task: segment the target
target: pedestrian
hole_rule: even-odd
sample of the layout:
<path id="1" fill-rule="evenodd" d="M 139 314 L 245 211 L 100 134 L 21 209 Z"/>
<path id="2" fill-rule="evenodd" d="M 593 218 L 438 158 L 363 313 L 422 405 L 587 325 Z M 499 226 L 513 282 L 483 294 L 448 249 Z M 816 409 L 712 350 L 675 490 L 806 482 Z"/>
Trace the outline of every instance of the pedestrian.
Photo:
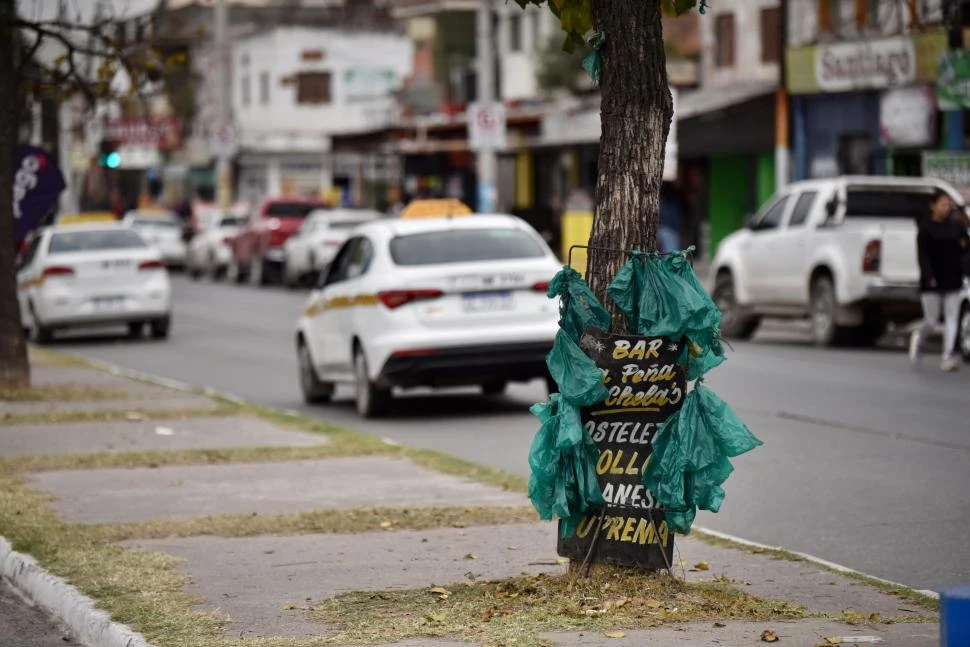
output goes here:
<path id="1" fill-rule="evenodd" d="M 960 305 L 960 292 L 963 282 L 965 257 L 970 251 L 970 238 L 966 229 L 955 215 L 953 201 L 945 191 L 937 190 L 929 201 L 929 214 L 919 214 L 917 218 L 917 251 L 919 263 L 921 300 L 923 313 L 923 323 L 911 334 L 909 356 L 914 363 L 918 362 L 925 336 L 933 330 L 942 310 L 944 321 L 944 336 L 941 369 L 945 371 L 957 371 L 958 365 L 954 357 Z"/>

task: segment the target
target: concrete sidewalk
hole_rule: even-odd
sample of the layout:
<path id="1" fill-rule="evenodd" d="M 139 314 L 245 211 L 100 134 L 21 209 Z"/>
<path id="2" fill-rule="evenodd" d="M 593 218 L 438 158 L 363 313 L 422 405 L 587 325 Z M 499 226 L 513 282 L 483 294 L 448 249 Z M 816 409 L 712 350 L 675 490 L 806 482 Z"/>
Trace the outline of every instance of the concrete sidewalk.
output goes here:
<path id="1" fill-rule="evenodd" d="M 757 645 L 768 630 L 785 644 L 814 645 L 836 637 L 910 647 L 938 645 L 936 613 L 910 596 L 770 551 L 717 544 L 694 537 L 677 538 L 675 577 L 748 596 L 738 603 L 754 607 L 757 600 L 777 600 L 778 616 L 745 621 L 744 611 L 691 622 L 671 622 L 682 611 L 670 600 L 657 600 L 656 623 L 618 614 L 607 632 L 611 609 L 555 624 L 549 617 L 534 625 L 562 627 L 492 643 L 503 620 L 489 608 L 454 635 L 441 630 L 462 588 L 504 578 L 556 576 L 567 570 L 556 552 L 556 525 L 535 521 L 520 480 L 299 419 L 210 399 L 37 356 L 34 384 L 54 386 L 67 397 L 54 403 L 28 400 L 0 403 L 0 411 L 23 413 L 56 408 L 59 421 L 38 423 L 22 417 L 0 428 L 0 485 L 12 488 L 13 496 L 0 498 L 0 534 L 36 551 L 38 559 L 157 646 L 231 644 L 241 639 L 279 639 L 266 644 L 302 647 L 327 640 L 348 641 L 354 627 L 327 613 L 344 600 L 392 601 L 418 590 L 431 606 L 414 631 L 399 625 L 390 635 L 363 644 L 440 645 L 462 644 L 651 645 Z M 689 607 L 695 593 L 676 585 L 676 600 Z M 107 422 L 91 419 L 92 412 L 120 411 Z M 84 384 L 106 390 L 86 401 Z"/>

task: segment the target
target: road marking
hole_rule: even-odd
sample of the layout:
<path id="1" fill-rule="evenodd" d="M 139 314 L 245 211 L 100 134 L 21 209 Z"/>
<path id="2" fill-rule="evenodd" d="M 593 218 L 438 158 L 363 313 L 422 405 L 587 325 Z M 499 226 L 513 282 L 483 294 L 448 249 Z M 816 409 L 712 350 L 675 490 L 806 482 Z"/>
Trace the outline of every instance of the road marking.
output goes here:
<path id="1" fill-rule="evenodd" d="M 885 584 L 916 592 L 933 599 L 939 599 L 939 593 L 930 590 L 918 589 L 890 580 L 870 575 L 854 569 L 805 553 L 777 546 L 772 546 L 749 540 L 726 533 L 698 526 L 694 526 L 694 530 L 712 537 L 717 538 L 752 548 L 767 550 L 784 551 L 807 561 L 837 572 L 845 574 L 855 575 Z"/>

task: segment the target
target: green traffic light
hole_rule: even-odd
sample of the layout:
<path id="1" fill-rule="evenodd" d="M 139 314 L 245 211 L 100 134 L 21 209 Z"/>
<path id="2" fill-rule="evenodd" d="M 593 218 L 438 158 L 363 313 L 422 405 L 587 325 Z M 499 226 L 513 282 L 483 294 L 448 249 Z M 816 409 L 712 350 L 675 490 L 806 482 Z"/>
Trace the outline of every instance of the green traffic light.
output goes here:
<path id="1" fill-rule="evenodd" d="M 105 160 L 105 164 L 108 168 L 115 169 L 119 167 L 121 160 L 120 156 L 118 152 L 112 152 L 107 155 Z"/>

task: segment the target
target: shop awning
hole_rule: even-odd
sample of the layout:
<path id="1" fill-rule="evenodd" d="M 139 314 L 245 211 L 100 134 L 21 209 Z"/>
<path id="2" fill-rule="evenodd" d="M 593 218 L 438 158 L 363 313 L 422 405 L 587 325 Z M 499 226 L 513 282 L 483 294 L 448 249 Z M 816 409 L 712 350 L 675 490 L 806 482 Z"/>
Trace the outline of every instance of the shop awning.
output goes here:
<path id="1" fill-rule="evenodd" d="M 683 120 L 730 107 L 757 98 L 775 93 L 778 88 L 777 83 L 742 84 L 734 84 L 719 88 L 684 92 L 680 95 L 677 107 L 677 119 Z"/>

